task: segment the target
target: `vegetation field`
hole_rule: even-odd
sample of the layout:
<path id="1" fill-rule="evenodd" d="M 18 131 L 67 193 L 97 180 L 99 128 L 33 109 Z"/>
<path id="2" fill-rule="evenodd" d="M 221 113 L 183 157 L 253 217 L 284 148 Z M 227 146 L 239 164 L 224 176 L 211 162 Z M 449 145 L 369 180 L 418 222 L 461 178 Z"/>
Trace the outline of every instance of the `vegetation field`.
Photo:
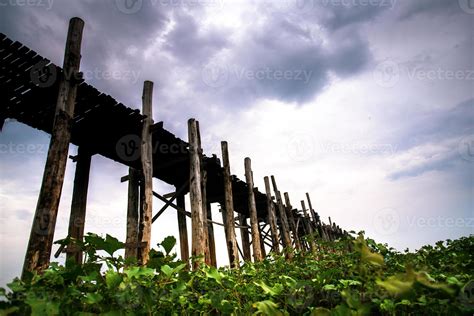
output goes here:
<path id="1" fill-rule="evenodd" d="M 65 267 L 54 263 L 41 275 L 31 275 L 27 281 L 15 280 L 8 285 L 9 289 L 1 289 L 0 315 L 233 315 L 472 315 L 474 311 L 474 236 L 440 242 L 433 246 L 425 246 L 413 253 L 407 251 L 402 253 L 370 239 L 365 239 L 361 233 L 358 237 L 349 237 L 332 242 L 318 241 L 318 250 L 311 253 L 295 253 L 293 259 L 287 261 L 283 255 L 271 255 L 260 263 L 246 263 L 238 269 L 216 268 L 203 265 L 194 271 L 188 271 L 186 264 L 176 259 L 176 255 L 171 253 L 176 241 L 174 237 L 168 237 L 151 252 L 151 259 L 147 266 L 138 266 L 132 261 L 127 262 L 120 256 L 114 256 L 115 252 L 123 247 L 123 243 L 108 235 L 104 238 L 93 234 L 88 234 L 79 246 L 87 253 L 83 266 L 69 264 Z M 58 243 L 71 243 L 69 239 Z"/>

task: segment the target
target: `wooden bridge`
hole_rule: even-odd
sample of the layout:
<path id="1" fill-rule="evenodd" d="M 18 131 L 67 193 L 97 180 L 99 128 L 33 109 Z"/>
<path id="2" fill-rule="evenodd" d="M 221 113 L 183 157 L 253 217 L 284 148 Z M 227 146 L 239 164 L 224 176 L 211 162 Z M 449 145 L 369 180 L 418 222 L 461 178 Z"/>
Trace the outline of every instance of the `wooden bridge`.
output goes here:
<path id="1" fill-rule="evenodd" d="M 153 82 L 144 82 L 142 112 L 129 108 L 84 82 L 79 71 L 81 42 L 84 23 L 79 17 L 70 20 L 63 67 L 58 67 L 29 48 L 0 34 L 0 129 L 8 117 L 52 135 L 41 188 L 25 260 L 23 272 L 44 269 L 49 263 L 56 220 L 70 142 L 78 147 L 78 155 L 72 158 L 76 165 L 69 229 L 69 238 L 83 239 L 91 155 L 99 154 L 129 167 L 129 174 L 121 179 L 129 183 L 128 196 L 126 257 L 136 257 L 143 265 L 148 259 L 152 223 L 169 207 L 176 209 L 179 228 L 181 256 L 184 261 L 189 261 L 189 251 L 186 216 L 192 216 L 192 256 L 203 255 L 207 264 L 216 265 L 213 224 L 224 225 L 230 265 L 239 265 L 239 251 L 243 260 L 260 260 L 266 255 L 265 244 L 278 253 L 281 245 L 287 257 L 291 257 L 294 249 L 305 251 L 314 250 L 316 238 L 334 239 L 344 233 L 335 223 L 323 224 L 314 210 L 307 193 L 308 211 L 303 200 L 300 209 L 291 205 L 288 193 L 282 197 L 274 177 L 265 177 L 265 194 L 254 187 L 250 158 L 245 159 L 245 182 L 230 174 L 230 169 L 227 142 L 222 142 L 222 164 L 215 154 L 209 157 L 202 153 L 198 121 L 191 118 L 188 122 L 189 138 L 187 143 L 163 128 L 163 122 L 154 123 L 152 117 L 152 101 Z M 163 196 L 152 191 L 153 176 L 177 188 L 175 194 Z M 210 203 L 218 203 L 222 206 L 223 223 L 218 223 L 211 218 Z M 71 247 L 65 249 L 68 260 L 82 261 L 82 253 Z M 152 210 L 154 196 L 166 204 L 153 215 Z M 190 192 L 191 212 L 185 210 L 184 197 Z M 236 239 L 235 229 L 241 229 L 241 247 Z"/>

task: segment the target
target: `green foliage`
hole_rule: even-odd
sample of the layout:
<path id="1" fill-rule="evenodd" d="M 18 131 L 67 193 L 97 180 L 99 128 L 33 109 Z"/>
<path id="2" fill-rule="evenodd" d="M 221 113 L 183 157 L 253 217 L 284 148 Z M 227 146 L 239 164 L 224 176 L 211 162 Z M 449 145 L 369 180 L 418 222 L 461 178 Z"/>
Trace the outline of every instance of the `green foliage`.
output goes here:
<path id="1" fill-rule="evenodd" d="M 86 253 L 84 265 L 75 265 L 71 262 L 65 267 L 53 263 L 43 274 L 33 274 L 29 279 L 22 281 L 15 279 L 9 285 L 10 292 L 0 288 L 0 315 L 194 315 L 222 314 L 227 315 L 377 315 L 434 314 L 471 315 L 474 311 L 473 294 L 474 290 L 473 273 L 474 237 L 467 237 L 452 241 L 440 242 L 433 246 L 426 246 L 413 253 L 401 253 L 360 235 L 356 238 L 349 237 L 332 242 L 317 240 L 318 249 L 313 253 L 296 253 L 292 260 L 288 261 L 282 256 L 272 254 L 260 263 L 244 263 L 239 269 L 216 268 L 203 265 L 195 271 L 188 271 L 187 263 L 179 261 L 171 252 L 176 243 L 175 237 L 168 237 L 158 244 L 160 250 L 151 250 L 148 266 L 138 266 L 134 260 L 125 261 L 121 256 L 112 255 L 125 245 L 107 234 L 105 238 L 89 233 L 81 242 L 70 239 L 60 240 L 59 244 L 74 244 Z"/>

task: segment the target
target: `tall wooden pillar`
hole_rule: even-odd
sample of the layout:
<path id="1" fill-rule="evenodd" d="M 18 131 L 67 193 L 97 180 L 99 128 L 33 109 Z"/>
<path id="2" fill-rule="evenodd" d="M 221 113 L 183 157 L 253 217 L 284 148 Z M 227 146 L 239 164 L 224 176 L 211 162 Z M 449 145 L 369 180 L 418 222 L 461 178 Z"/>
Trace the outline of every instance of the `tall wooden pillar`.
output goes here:
<path id="1" fill-rule="evenodd" d="M 281 196 L 280 192 L 278 189 L 274 176 L 271 176 L 271 179 L 276 198 L 279 211 L 283 244 L 286 251 L 286 256 L 291 259 L 293 255 L 292 252 L 292 244 L 290 235 L 288 222 L 284 205 Z"/>
<path id="2" fill-rule="evenodd" d="M 192 229 L 192 256 L 205 256 L 206 246 L 206 237 L 204 234 L 204 217 L 201 186 L 202 179 L 201 174 L 201 161 L 200 157 L 201 153 L 199 134 L 196 120 L 191 118 L 188 122 L 188 130 L 190 161 L 190 197 L 191 207 Z M 199 262 L 195 260 L 193 268 L 197 268 L 199 266 Z"/>
<path id="3" fill-rule="evenodd" d="M 177 212 L 180 244 L 181 260 L 189 265 L 189 250 L 188 239 L 187 228 L 186 215 L 179 211 Z M 185 210 L 185 198 L 184 194 L 177 195 L 177 205 L 180 209 Z"/>
<path id="4" fill-rule="evenodd" d="M 217 267 L 216 255 L 215 242 L 213 225 L 212 220 L 211 204 L 207 202 L 207 222 L 208 238 L 208 242 L 210 261 L 210 265 L 216 267 Z"/>
<path id="5" fill-rule="evenodd" d="M 243 228 L 248 226 L 247 220 L 244 214 L 239 214 L 239 223 L 241 227 L 240 230 L 240 234 L 241 234 L 243 257 L 244 261 L 251 261 L 250 240 L 249 235 L 248 228 Z"/>
<path id="6" fill-rule="evenodd" d="M 152 212 L 153 188 L 152 182 L 153 178 L 153 160 L 152 137 L 150 128 L 153 124 L 152 107 L 153 82 L 149 81 L 145 81 L 144 84 L 142 100 L 142 114 L 146 116 L 143 122 L 141 145 L 141 154 L 142 172 L 143 176 L 142 181 L 143 192 L 141 192 L 142 197 L 143 197 L 141 205 L 139 232 L 139 238 L 140 246 L 137 252 L 137 256 L 139 263 L 144 264 L 148 262 L 151 245 L 151 229 L 153 213 Z"/>
<path id="7" fill-rule="evenodd" d="M 316 246 L 314 232 L 312 227 L 311 226 L 309 217 L 305 204 L 304 200 L 301 200 L 301 204 L 303 212 L 305 219 L 306 229 L 310 236 L 309 237 L 309 242 L 310 248 L 313 252 L 314 251 L 316 250 Z"/>
<path id="8" fill-rule="evenodd" d="M 125 258 L 137 257 L 138 234 L 139 228 L 139 185 L 140 173 L 137 169 L 129 168 L 128 183 L 128 194 L 127 217 L 126 244 L 125 251 Z"/>
<path id="9" fill-rule="evenodd" d="M 50 260 L 56 222 L 68 154 L 71 130 L 71 120 L 74 114 L 75 102 L 77 90 L 77 81 L 81 57 L 81 46 L 84 21 L 78 18 L 71 18 L 69 25 L 63 67 L 65 73 L 73 74 L 72 79 L 64 78 L 60 82 L 55 115 L 49 148 L 40 192 L 38 200 L 23 267 L 22 279 L 26 277 L 28 271 L 41 271 L 48 267 Z"/>
<path id="10" fill-rule="evenodd" d="M 79 147 L 77 156 L 72 201 L 70 219 L 69 223 L 68 236 L 80 241 L 83 240 L 86 211 L 88 189 L 91 160 L 91 154 L 82 147 Z M 71 260 L 78 264 L 82 263 L 83 257 L 82 251 L 73 248 L 74 252 L 67 251 L 66 263 L 70 262 Z"/>
<path id="11" fill-rule="evenodd" d="M 259 229 L 258 222 L 256 205 L 254 193 L 254 189 L 253 176 L 251 166 L 251 160 L 247 157 L 245 160 L 245 174 L 248 190 L 248 204 L 250 216 L 251 227 L 252 241 L 252 245 L 254 260 L 256 262 L 260 261 L 263 259 L 261 250 Z"/>
<path id="12" fill-rule="evenodd" d="M 231 267 L 239 267 L 239 257 L 236 238 L 235 236 L 234 221 L 234 209 L 231 178 L 229 157 L 228 148 L 227 142 L 223 141 L 222 140 L 221 145 L 223 165 L 224 190 L 225 198 L 225 205 L 223 211 L 223 219 L 225 230 L 226 241 L 228 252 L 229 258 L 229 262 Z"/>
<path id="13" fill-rule="evenodd" d="M 272 200 L 269 178 L 267 176 L 265 177 L 264 178 L 265 188 L 267 200 L 267 206 L 268 218 L 270 226 L 272 241 L 272 248 L 275 253 L 279 253 L 280 252 L 279 245 L 279 236 L 277 226 L 275 213 L 274 204 Z"/>
<path id="14" fill-rule="evenodd" d="M 263 228 L 259 225 L 259 235 L 261 251 L 262 258 L 264 258 L 266 257 L 266 253 L 264 237 L 264 232 Z"/>
<path id="15" fill-rule="evenodd" d="M 313 218 L 313 221 L 316 223 L 320 222 L 319 221 L 319 219 L 314 210 L 312 206 L 311 200 L 309 194 L 310 193 L 306 193 L 306 195 L 308 203 L 309 210 Z"/>
<path id="16" fill-rule="evenodd" d="M 295 221 L 293 214 L 293 210 L 289 197 L 289 195 L 286 191 L 284 194 L 286 206 L 287 215 L 290 227 L 293 233 L 293 237 L 295 244 L 295 246 L 297 250 L 301 250 L 302 249 Z"/>
<path id="17" fill-rule="evenodd" d="M 208 212 L 207 205 L 208 207 L 207 198 L 207 172 L 205 168 L 203 168 L 202 159 L 201 155 L 201 188 L 202 198 L 203 220 L 203 231 L 205 242 L 205 254 L 204 258 L 207 265 L 211 265 L 210 249 L 209 244 L 209 238 L 208 227 L 207 216 Z M 198 132 L 199 134 L 199 126 L 197 121 Z M 200 139 L 200 135 L 198 138 Z"/>

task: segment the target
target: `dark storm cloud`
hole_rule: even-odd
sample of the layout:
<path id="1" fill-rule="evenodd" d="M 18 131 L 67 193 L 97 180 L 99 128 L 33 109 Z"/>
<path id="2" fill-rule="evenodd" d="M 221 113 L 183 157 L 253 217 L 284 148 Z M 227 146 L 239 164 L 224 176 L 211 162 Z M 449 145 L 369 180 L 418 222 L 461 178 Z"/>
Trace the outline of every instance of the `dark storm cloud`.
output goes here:
<path id="1" fill-rule="evenodd" d="M 197 86 L 201 88 L 206 88 L 206 84 L 214 88 L 212 96 L 220 98 L 222 104 L 238 108 L 249 105 L 259 98 L 276 99 L 280 101 L 302 103 L 309 101 L 330 84 L 330 73 L 342 78 L 349 77 L 362 71 L 371 59 L 371 54 L 366 40 L 356 30 L 344 29 L 329 32 L 324 34 L 316 29 L 320 26 L 317 21 L 296 19 L 282 14 L 274 14 L 245 37 L 237 46 L 233 48 L 231 56 L 222 60 L 215 58 L 210 66 L 206 65 L 203 70 L 204 80 L 196 80 Z"/>
<path id="2" fill-rule="evenodd" d="M 224 32 L 214 31 L 204 34 L 200 33 L 199 25 L 193 16 L 187 13 L 176 13 L 174 16 L 175 28 L 165 37 L 166 41 L 164 46 L 180 63 L 189 64 L 205 61 L 217 51 L 226 47 L 228 43 L 226 36 L 227 36 Z"/>

